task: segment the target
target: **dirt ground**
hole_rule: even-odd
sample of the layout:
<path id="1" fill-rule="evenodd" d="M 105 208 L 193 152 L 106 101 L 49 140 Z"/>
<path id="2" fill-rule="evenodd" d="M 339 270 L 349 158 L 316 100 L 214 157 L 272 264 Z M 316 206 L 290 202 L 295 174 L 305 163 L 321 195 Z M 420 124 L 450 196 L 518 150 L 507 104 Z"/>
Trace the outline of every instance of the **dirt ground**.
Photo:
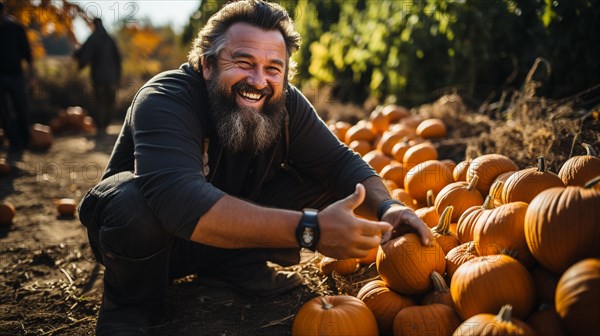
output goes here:
<path id="1" fill-rule="evenodd" d="M 77 217 L 59 217 L 53 200 L 66 197 L 79 201 L 86 191 L 97 182 L 106 163 L 120 125 L 114 123 L 106 137 L 100 139 L 84 134 L 58 134 L 52 147 L 46 151 L 27 151 L 18 167 L 0 179 L 0 198 L 15 204 L 16 214 L 12 226 L 0 226 L 0 336 L 31 335 L 93 335 L 97 311 L 101 297 L 103 268 L 93 260 L 84 229 Z M 470 111 L 452 97 L 421 108 L 420 112 L 427 116 L 443 116 L 448 123 L 448 137 L 436 142 L 442 159 L 463 160 L 467 151 L 479 154 L 496 151 L 509 156 L 522 168 L 533 165 L 537 154 L 547 154 L 553 173 L 571 155 L 581 154 L 580 143 L 587 142 L 600 149 L 600 128 L 597 111 L 566 110 L 529 107 L 526 114 L 518 114 L 527 104 L 515 106 L 515 110 L 505 109 L 502 113 L 514 113 L 508 121 L 494 121 L 490 114 Z M 316 267 L 317 254 L 305 253 L 302 264 L 293 268 L 305 276 L 307 285 L 286 295 L 268 299 L 255 299 L 239 296 L 230 291 L 201 286 L 191 278 L 180 281 L 171 287 L 165 319 L 153 332 L 157 335 L 290 335 L 294 315 L 303 303 L 316 295 L 343 293 L 354 294 L 362 282 L 377 275 L 373 267 L 365 266 L 350 278 L 322 277 Z"/>

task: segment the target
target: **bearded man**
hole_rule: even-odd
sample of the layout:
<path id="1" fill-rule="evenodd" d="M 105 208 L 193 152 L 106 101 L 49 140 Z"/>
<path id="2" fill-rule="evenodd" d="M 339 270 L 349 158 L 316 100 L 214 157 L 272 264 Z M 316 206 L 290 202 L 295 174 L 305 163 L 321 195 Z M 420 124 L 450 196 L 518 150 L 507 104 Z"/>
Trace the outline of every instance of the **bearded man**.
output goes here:
<path id="1" fill-rule="evenodd" d="M 79 207 L 79 218 L 87 228 L 91 247 L 99 261 L 105 266 L 103 298 L 97 324 L 97 335 L 146 334 L 154 316 L 160 314 L 171 279 L 194 273 L 205 284 L 227 286 L 242 294 L 265 297 L 281 294 L 303 285 L 300 274 L 273 270 L 266 261 L 286 266 L 300 263 L 300 248 L 306 248 L 338 259 L 362 257 L 392 235 L 392 229 L 411 228 L 420 234 L 424 245 L 433 239 L 428 228 L 411 210 L 391 198 L 381 179 L 371 167 L 333 135 L 301 92 L 287 81 L 294 72 L 290 56 L 299 49 L 300 39 L 287 12 L 279 5 L 256 0 L 243 0 L 229 3 L 213 16 L 199 33 L 186 62 L 178 69 L 159 74 L 143 86 L 133 99 L 101 182 L 86 194 Z M 364 218 L 355 217 L 354 210 Z"/>

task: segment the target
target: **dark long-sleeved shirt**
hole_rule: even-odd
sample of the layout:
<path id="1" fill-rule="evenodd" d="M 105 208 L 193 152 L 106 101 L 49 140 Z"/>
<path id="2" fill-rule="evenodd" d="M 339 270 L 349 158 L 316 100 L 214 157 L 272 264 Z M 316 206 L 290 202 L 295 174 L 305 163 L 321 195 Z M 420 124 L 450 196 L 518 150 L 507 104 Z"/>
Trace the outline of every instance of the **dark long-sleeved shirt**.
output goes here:
<path id="1" fill-rule="evenodd" d="M 248 153 L 231 153 L 218 143 L 210 116 L 208 95 L 202 75 L 195 72 L 187 63 L 178 69 L 159 74 L 143 86 L 133 99 L 103 178 L 128 170 L 134 171 L 143 192 L 151 208 L 167 230 L 182 238 L 189 238 L 199 218 L 226 194 L 254 201 L 260 194 L 262 185 L 281 169 L 281 163 L 287 162 L 297 172 L 328 184 L 341 195 L 349 195 L 357 183 L 376 174 L 359 156 L 344 145 L 332 134 L 305 97 L 294 87 L 290 85 L 286 99 L 286 108 L 288 115 L 288 141 L 283 133 L 278 142 L 257 156 L 253 156 Z M 211 139 L 208 148 L 210 172 L 206 177 L 203 172 L 203 151 L 205 138 Z"/>
<path id="2" fill-rule="evenodd" d="M 0 23 L 0 43 L 2 51 L 0 53 L 0 75 L 12 75 L 10 76 L 21 75 L 23 71 L 21 63 L 23 60 L 32 65 L 32 56 L 29 42 L 24 27 L 13 19 L 7 16 L 5 16 Z"/>

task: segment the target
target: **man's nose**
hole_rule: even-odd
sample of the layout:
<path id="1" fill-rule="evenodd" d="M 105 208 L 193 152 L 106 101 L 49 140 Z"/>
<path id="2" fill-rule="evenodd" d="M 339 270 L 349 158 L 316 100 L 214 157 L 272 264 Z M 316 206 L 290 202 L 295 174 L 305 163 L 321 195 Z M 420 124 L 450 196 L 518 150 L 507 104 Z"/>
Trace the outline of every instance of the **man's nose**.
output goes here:
<path id="1" fill-rule="evenodd" d="M 261 89 L 267 86 L 267 81 L 266 77 L 262 68 L 258 67 L 253 70 L 251 74 L 248 78 L 248 83 L 257 89 Z"/>

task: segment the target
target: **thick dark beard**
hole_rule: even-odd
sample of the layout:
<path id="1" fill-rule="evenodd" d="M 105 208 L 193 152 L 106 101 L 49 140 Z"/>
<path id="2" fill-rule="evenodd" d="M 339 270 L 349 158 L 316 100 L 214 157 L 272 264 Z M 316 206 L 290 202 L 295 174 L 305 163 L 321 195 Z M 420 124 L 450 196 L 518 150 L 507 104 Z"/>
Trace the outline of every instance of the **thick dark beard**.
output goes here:
<path id="1" fill-rule="evenodd" d="M 249 150 L 254 155 L 265 150 L 274 144 L 281 132 L 282 122 L 285 115 L 285 92 L 278 98 L 268 98 L 260 111 L 250 107 L 239 107 L 235 99 L 238 85 L 233 88 L 234 93 L 230 93 L 228 89 L 219 86 L 217 73 L 206 82 L 210 101 L 211 115 L 216 128 L 218 138 L 223 146 L 230 151 L 237 153 Z"/>

